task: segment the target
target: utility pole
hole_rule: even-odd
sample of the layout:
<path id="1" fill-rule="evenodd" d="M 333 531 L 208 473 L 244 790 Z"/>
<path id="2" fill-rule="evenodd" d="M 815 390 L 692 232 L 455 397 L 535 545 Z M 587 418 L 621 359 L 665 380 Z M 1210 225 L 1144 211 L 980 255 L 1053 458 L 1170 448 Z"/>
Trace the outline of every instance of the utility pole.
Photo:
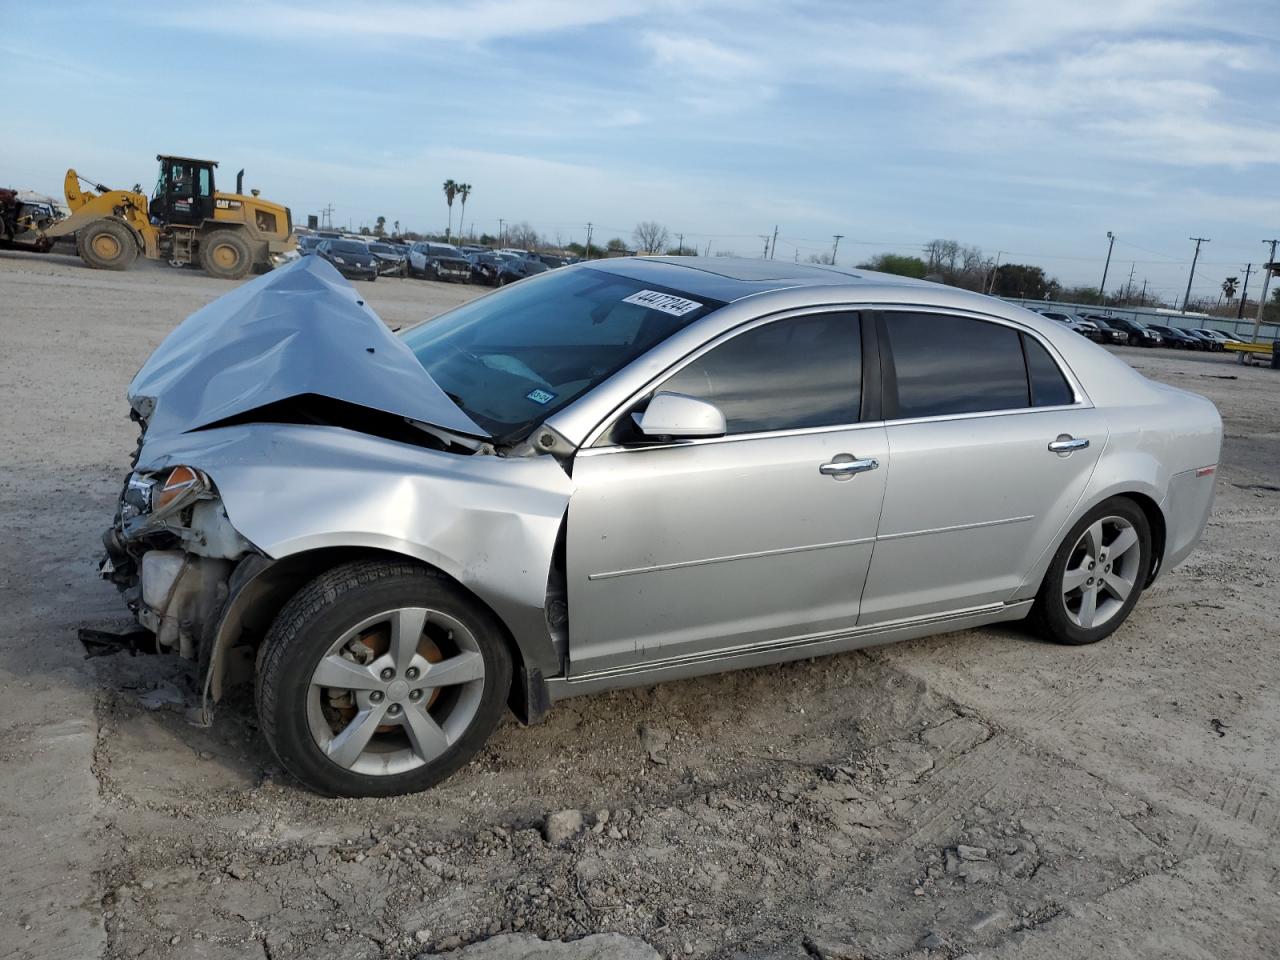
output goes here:
<path id="1" fill-rule="evenodd" d="M 1196 247 L 1189 275 L 1188 282 L 1182 306 L 1181 313 L 1186 314 L 1188 307 L 1188 302 L 1200 247 L 1203 242 L 1211 242 L 1210 238 L 1203 238 L 1195 237 L 1190 239 L 1196 243 Z"/>
<path id="2" fill-rule="evenodd" d="M 711 240 L 709 239 L 706 244 L 705 252 L 704 256 L 710 257 L 711 244 Z"/>
<path id="3" fill-rule="evenodd" d="M 1271 274 L 1278 269 L 1275 258 L 1277 244 L 1280 244 L 1280 240 L 1273 239 L 1262 242 L 1270 244 L 1270 255 L 1267 263 L 1263 265 L 1264 275 L 1263 288 L 1255 319 L 1253 342 L 1258 342 L 1260 326 L 1265 308 Z"/>
<path id="4" fill-rule="evenodd" d="M 776 224 L 772 237 L 772 243 L 770 249 L 769 259 L 773 259 L 776 253 L 776 242 L 779 228 Z"/>
<path id="5" fill-rule="evenodd" d="M 832 265 L 836 265 L 836 255 L 837 253 L 839 240 L 843 238 L 844 235 L 833 235 Z"/>
<path id="6" fill-rule="evenodd" d="M 1140 297 L 1140 306 L 1145 306 L 1145 292 L 1147 287 L 1148 281 L 1144 276 L 1142 291 Z"/>
<path id="7" fill-rule="evenodd" d="M 684 234 L 679 232 L 678 237 L 678 255 L 683 255 L 683 240 Z"/>
<path id="8" fill-rule="evenodd" d="M 1238 306 L 1237 319 L 1242 319 L 1247 299 L 1248 285 L 1252 268 L 1252 263 L 1246 264 L 1240 302 Z"/>
<path id="9" fill-rule="evenodd" d="M 1131 271 L 1125 288 L 1124 301 L 1127 305 L 1129 303 L 1132 285 L 1136 268 L 1136 262 L 1131 264 Z"/>
<path id="10" fill-rule="evenodd" d="M 998 251 L 994 261 L 986 291 L 985 292 L 989 295 L 993 293 L 997 273 L 1003 251 Z"/>
<path id="11" fill-rule="evenodd" d="M 1106 281 L 1115 238 L 1112 231 L 1107 231 L 1106 235 L 1109 241 L 1108 252 L 1104 266 L 1104 270 L 1100 287 L 1100 293 L 1099 302 L 1100 306 L 1105 306 L 1106 295 L 1105 290 Z"/>
<path id="12" fill-rule="evenodd" d="M 591 255 L 591 241 L 593 225 L 593 222 L 588 222 L 586 226 L 587 230 L 585 255 L 584 256 L 584 260 L 589 260 Z"/>
<path id="13" fill-rule="evenodd" d="M 762 254 L 762 259 L 768 259 L 770 247 L 770 239 L 769 235 L 758 235 L 758 237 L 764 241 L 763 253 Z"/>
<path id="14" fill-rule="evenodd" d="M 332 228 L 332 214 L 334 210 L 334 205 L 330 202 L 321 212 L 323 217 L 323 222 L 327 228 Z"/>
<path id="15" fill-rule="evenodd" d="M 500 248 L 505 245 L 505 237 L 504 224 L 505 222 L 503 218 L 499 218 L 500 233 L 499 236 L 499 244 Z"/>

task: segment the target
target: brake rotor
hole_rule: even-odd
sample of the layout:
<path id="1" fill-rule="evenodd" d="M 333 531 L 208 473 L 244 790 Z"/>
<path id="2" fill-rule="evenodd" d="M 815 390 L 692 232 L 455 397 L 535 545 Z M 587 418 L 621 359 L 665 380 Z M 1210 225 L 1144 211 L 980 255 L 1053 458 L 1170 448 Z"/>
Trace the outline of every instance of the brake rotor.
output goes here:
<path id="1" fill-rule="evenodd" d="M 390 645 L 390 629 L 388 624 L 379 624 L 358 635 L 348 646 L 359 644 L 370 651 L 369 663 L 374 661 L 388 652 Z M 417 653 L 430 663 L 440 663 L 445 657 L 439 646 L 424 632 L 418 642 Z M 334 710 L 341 718 L 341 725 L 335 731 L 340 730 L 353 719 L 358 711 L 353 698 L 347 691 L 343 691 L 347 705 L 340 706 L 330 703 Z M 440 695 L 440 688 L 432 689 L 422 704 L 426 709 L 430 709 Z M 376 729 L 377 734 L 392 732 L 400 728 L 400 724 L 381 724 Z"/>

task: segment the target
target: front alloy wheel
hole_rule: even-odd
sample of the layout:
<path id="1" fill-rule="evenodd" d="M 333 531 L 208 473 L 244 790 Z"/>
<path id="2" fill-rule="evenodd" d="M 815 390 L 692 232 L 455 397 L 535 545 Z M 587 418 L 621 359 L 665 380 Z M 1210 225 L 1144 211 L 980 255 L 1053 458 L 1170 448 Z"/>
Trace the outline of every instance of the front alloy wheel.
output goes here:
<path id="1" fill-rule="evenodd" d="M 264 642 L 258 674 L 258 707 L 264 733 L 282 764 L 304 784 L 321 793 L 345 796 L 386 796 L 422 790 L 447 777 L 475 754 L 501 718 L 510 684 L 512 664 L 500 628 L 490 613 L 436 572 L 408 563 L 364 561 L 337 567 L 306 586 L 282 610 Z"/>

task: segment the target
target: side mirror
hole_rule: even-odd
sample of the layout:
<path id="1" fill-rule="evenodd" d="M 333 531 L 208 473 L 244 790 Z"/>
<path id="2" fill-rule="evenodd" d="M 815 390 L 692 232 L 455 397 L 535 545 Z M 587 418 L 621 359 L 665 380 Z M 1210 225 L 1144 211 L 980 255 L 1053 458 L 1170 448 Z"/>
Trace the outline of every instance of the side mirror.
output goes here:
<path id="1" fill-rule="evenodd" d="M 713 404 L 682 394 L 659 391 L 636 421 L 640 430 L 646 437 L 699 438 L 723 436 L 727 431 L 725 418 L 721 410 Z"/>

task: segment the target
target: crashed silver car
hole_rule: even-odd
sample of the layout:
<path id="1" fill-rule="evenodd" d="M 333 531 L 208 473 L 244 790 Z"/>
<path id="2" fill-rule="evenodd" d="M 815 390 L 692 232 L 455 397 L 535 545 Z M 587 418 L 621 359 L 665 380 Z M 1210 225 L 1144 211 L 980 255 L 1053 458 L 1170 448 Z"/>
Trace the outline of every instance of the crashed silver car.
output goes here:
<path id="1" fill-rule="evenodd" d="M 1222 421 L 1207 399 L 1146 380 L 1125 363 L 1054 321 L 997 300 L 926 282 L 760 260 L 616 259 L 562 268 L 488 295 L 395 336 L 325 261 L 311 256 L 244 285 L 189 317 L 157 348 L 128 389 L 133 416 L 144 430 L 102 564 L 158 647 L 197 660 L 208 711 L 237 678 L 254 678 L 261 728 L 282 764 L 306 786 L 329 795 L 388 795 L 424 789 L 455 771 L 479 750 L 508 706 L 526 723 L 573 694 L 767 664 L 1030 616 L 1044 637 L 1069 645 L 1096 642 L 1120 627 L 1151 580 L 1189 555 L 1208 520 Z"/>

